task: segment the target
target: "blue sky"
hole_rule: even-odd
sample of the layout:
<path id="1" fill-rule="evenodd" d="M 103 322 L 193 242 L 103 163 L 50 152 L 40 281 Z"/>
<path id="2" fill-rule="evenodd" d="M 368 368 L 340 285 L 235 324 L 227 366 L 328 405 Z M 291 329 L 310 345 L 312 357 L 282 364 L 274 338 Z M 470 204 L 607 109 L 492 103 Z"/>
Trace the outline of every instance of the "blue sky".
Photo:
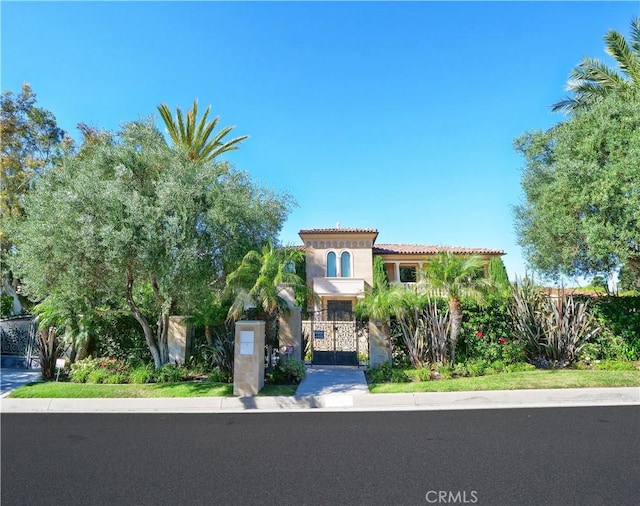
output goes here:
<path id="1" fill-rule="evenodd" d="M 640 15 L 640 2 L 183 2 L 1 2 L 1 90 L 17 90 L 28 81 L 38 96 L 38 104 L 54 112 L 61 127 L 77 137 L 77 122 L 115 130 L 123 122 L 153 115 L 159 102 L 187 110 L 197 97 L 201 108 L 210 104 L 221 125 L 237 125 L 233 133 L 251 137 L 226 158 L 268 187 L 291 193 L 298 203 L 280 234 L 282 243 L 300 243 L 297 233 L 303 227 L 377 227 L 379 243 L 408 243 L 499 248 L 508 253 L 504 258 L 510 277 L 525 275 L 526 267 L 515 237 L 511 207 L 521 199 L 519 183 L 523 161 L 512 149 L 513 139 L 528 130 L 545 129 L 564 118 L 549 107 L 562 98 L 569 71 L 586 55 L 612 63 L 604 52 L 603 35 L 611 28 L 628 35 L 631 17 Z"/>

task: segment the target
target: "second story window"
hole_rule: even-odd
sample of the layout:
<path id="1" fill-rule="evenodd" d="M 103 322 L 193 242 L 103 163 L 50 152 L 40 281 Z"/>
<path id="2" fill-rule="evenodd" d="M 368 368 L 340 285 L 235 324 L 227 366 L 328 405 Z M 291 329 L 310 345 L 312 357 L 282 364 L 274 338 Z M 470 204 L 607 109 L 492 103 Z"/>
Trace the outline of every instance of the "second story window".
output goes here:
<path id="1" fill-rule="evenodd" d="M 339 256 L 333 251 L 328 251 L 326 259 L 326 277 L 351 277 L 351 254 L 344 250 Z"/>
<path id="2" fill-rule="evenodd" d="M 327 256 L 327 277 L 336 277 L 337 275 L 336 260 L 336 256 L 335 252 L 329 252 Z"/>
<path id="3" fill-rule="evenodd" d="M 350 253 L 344 251 L 341 255 L 341 277 L 351 277 L 351 260 Z"/>

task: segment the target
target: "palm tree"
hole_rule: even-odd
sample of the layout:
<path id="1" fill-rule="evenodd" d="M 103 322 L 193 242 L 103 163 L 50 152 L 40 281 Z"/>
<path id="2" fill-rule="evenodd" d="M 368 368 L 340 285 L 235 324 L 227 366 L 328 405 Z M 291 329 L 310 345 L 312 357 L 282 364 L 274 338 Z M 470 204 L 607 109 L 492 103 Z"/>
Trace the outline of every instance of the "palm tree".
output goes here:
<path id="1" fill-rule="evenodd" d="M 614 92 L 626 93 L 640 89 L 640 18 L 636 17 L 631 22 L 631 37 L 628 42 L 623 35 L 611 29 L 604 37 L 606 45 L 605 51 L 617 62 L 619 70 L 610 67 L 597 59 L 585 57 L 579 65 L 572 70 L 566 89 L 574 94 L 551 106 L 553 111 L 563 110 L 568 113 L 588 108 L 595 102 Z"/>
<path id="2" fill-rule="evenodd" d="M 167 104 L 159 104 L 158 109 L 161 117 L 174 144 L 187 150 L 189 157 L 192 161 L 211 161 L 224 152 L 237 149 L 240 142 L 246 139 L 247 135 L 223 142 L 224 137 L 235 127 L 224 127 L 210 139 L 213 132 L 219 121 L 219 117 L 215 117 L 213 121 L 207 122 L 210 106 L 206 109 L 202 118 L 197 123 L 198 105 L 196 99 L 191 110 L 187 111 L 185 122 L 181 108 L 177 108 L 175 121 Z"/>
<path id="3" fill-rule="evenodd" d="M 234 298 L 228 313 L 228 320 L 237 320 L 250 309 L 255 309 L 257 318 L 266 321 L 265 336 L 270 356 L 271 351 L 277 343 L 277 325 L 279 314 L 288 312 L 289 306 L 287 299 L 283 296 L 287 287 L 292 287 L 296 290 L 307 290 L 304 280 L 294 272 L 293 265 L 304 257 L 303 251 L 295 248 L 275 248 L 273 244 L 269 243 L 259 251 L 250 251 L 244 257 L 239 267 L 228 276 L 226 289 Z"/>
<path id="4" fill-rule="evenodd" d="M 455 364 L 455 350 L 458 336 L 462 322 L 462 307 L 461 298 L 469 297 L 481 303 L 484 298 L 485 290 L 492 286 L 491 281 L 484 275 L 483 260 L 477 256 L 456 256 L 449 252 L 442 252 L 434 259 L 426 263 L 419 283 L 421 287 L 428 295 L 447 298 L 451 320 L 450 332 L 451 350 L 451 362 Z"/>

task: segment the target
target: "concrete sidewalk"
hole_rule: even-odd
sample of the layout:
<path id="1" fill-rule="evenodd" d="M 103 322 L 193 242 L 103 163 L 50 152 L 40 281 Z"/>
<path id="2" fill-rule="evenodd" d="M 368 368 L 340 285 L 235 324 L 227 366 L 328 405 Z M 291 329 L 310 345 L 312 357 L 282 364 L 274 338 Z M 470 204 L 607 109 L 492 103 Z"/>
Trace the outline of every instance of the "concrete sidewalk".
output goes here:
<path id="1" fill-rule="evenodd" d="M 225 413 L 235 413 L 353 411 L 451 410 L 564 407 L 640 405 L 640 387 L 627 387 L 623 388 L 596 388 L 574 389 L 490 391 L 438 393 L 374 394 L 335 394 L 287 397 L 206 397 L 172 398 L 52 399 L 19 399 L 5 398 L 0 400 L 0 413 Z"/>

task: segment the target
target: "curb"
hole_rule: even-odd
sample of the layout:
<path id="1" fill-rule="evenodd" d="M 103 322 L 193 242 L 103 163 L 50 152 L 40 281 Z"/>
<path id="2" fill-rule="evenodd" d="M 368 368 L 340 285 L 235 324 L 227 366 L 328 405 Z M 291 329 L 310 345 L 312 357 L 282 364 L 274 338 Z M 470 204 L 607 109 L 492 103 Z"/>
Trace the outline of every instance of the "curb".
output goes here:
<path id="1" fill-rule="evenodd" d="M 96 399 L 0 399 L 0 413 L 241 413 L 294 412 L 363 411 L 426 411 L 565 407 L 608 406 L 640 406 L 640 386 L 619 388 L 599 388 L 544 390 L 516 390 L 457 392 L 445 393 L 367 394 L 354 395 L 342 394 L 296 397 L 283 396 L 263 397 L 200 397 L 178 398 L 118 398 Z"/>

